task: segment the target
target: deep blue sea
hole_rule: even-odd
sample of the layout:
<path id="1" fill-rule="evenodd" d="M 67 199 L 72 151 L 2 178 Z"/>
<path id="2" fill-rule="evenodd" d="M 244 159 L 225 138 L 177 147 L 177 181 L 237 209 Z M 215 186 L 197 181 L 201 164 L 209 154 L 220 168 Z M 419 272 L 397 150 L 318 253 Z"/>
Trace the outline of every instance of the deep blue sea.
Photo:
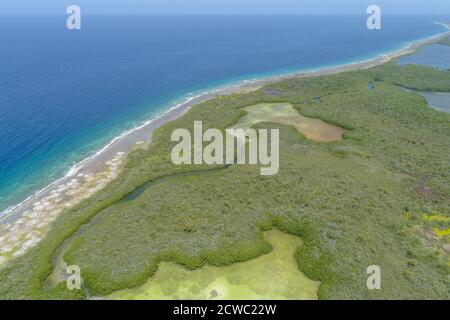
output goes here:
<path id="1" fill-rule="evenodd" d="M 252 78 L 324 67 L 366 59 L 403 47 L 409 42 L 445 31 L 443 27 L 432 23 L 447 18 L 424 16 L 384 16 L 382 31 L 370 31 L 366 29 L 366 16 L 103 16 L 82 16 L 82 31 L 68 31 L 65 26 L 66 15 L 58 16 L 0 16 L 0 211 L 18 202 L 62 175 L 76 162 L 95 152 L 117 135 L 154 116 L 186 98 L 212 88 Z"/>

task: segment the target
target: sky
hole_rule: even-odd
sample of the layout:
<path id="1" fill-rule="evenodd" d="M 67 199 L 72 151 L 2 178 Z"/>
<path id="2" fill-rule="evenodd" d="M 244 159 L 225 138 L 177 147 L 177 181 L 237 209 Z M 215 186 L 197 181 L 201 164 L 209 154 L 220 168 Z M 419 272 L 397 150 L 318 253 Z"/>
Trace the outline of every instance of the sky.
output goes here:
<path id="1" fill-rule="evenodd" d="M 0 0 L 0 14 L 22 13 L 27 14 L 60 13 L 64 14 L 67 7 L 72 4 L 80 5 L 83 13 L 100 13 L 107 14 L 130 13 L 159 14 L 245 14 L 253 13 L 258 14 L 268 14 L 272 13 L 281 14 L 310 14 L 314 13 L 327 14 L 337 13 L 342 14 L 356 14 L 365 13 L 367 6 L 374 4 L 379 5 L 384 13 L 400 14 L 431 14 L 450 15 L 450 0 Z"/>

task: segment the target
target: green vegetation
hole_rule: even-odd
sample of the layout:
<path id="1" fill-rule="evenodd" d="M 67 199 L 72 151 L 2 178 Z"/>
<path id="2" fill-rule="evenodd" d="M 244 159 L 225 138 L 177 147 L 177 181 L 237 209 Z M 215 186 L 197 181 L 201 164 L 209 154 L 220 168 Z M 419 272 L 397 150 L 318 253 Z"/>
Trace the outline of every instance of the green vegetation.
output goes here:
<path id="1" fill-rule="evenodd" d="M 150 149 L 138 149 L 129 156 L 123 173 L 103 190 L 63 214 L 55 223 L 45 239 L 25 255 L 12 261 L 0 271 L 0 297 L 8 299 L 28 298 L 37 299 L 50 298 L 69 299 L 84 298 L 87 291 L 92 296 L 105 296 L 113 292 L 143 286 L 156 271 L 161 262 L 173 262 L 193 271 L 206 265 L 225 266 L 249 260 L 270 252 L 271 246 L 263 239 L 263 232 L 275 228 L 301 238 L 305 243 L 296 253 L 297 266 L 310 279 L 321 282 L 317 297 L 324 299 L 410 299 L 427 298 L 450 299 L 448 252 L 430 244 L 419 231 L 427 227 L 421 217 L 426 214 L 450 215 L 450 173 L 448 169 L 450 140 L 450 115 L 429 108 L 424 97 L 402 91 L 398 86 L 424 91 L 450 91 L 450 73 L 417 66 L 400 67 L 390 63 L 373 69 L 309 78 L 295 78 L 268 85 L 257 91 L 214 98 L 193 108 L 179 119 L 165 125 L 156 132 Z M 194 120 L 202 120 L 204 129 L 211 127 L 224 129 L 233 126 L 246 114 L 243 108 L 262 103 L 289 103 L 302 115 L 323 120 L 347 130 L 342 141 L 319 143 L 305 139 L 294 127 L 277 123 L 258 123 L 255 127 L 280 129 L 280 172 L 274 177 L 259 176 L 259 167 L 244 165 L 212 168 L 208 166 L 174 166 L 170 160 L 170 133 L 177 128 L 193 129 Z M 86 291 L 68 291 L 62 282 L 55 289 L 44 290 L 43 285 L 52 268 L 55 253 L 66 239 L 69 243 L 63 257 L 67 263 L 80 265 Z M 368 265 L 380 265 L 382 272 L 382 290 L 369 291 L 366 286 Z M 375 89 L 367 90 L 367 83 L 376 81 Z M 126 197 L 138 188 L 133 197 Z"/>
<path id="2" fill-rule="evenodd" d="M 272 245 L 273 251 L 268 254 L 246 262 L 239 263 L 224 267 L 216 267 L 208 266 L 192 271 L 187 270 L 181 266 L 168 262 L 161 263 L 156 273 L 143 286 L 133 289 L 116 292 L 109 296 L 108 299 L 217 299 L 225 300 L 246 299 L 316 299 L 319 283 L 307 279 L 298 269 L 294 255 L 298 247 L 302 245 L 302 241 L 297 237 L 275 230 L 264 233 L 264 239 Z"/>

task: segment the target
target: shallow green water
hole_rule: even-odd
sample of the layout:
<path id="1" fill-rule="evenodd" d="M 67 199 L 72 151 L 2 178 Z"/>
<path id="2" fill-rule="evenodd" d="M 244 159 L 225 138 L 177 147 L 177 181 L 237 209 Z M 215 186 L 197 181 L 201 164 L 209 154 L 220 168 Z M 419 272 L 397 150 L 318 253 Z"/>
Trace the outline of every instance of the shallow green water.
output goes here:
<path id="1" fill-rule="evenodd" d="M 450 113 L 450 93 L 432 92 L 420 92 L 419 94 L 426 98 L 429 105 L 430 106 L 441 111 L 445 112 Z"/>
<path id="2" fill-rule="evenodd" d="M 272 244 L 274 250 L 268 254 L 246 262 L 223 267 L 206 266 L 197 270 L 191 271 L 172 263 L 161 263 L 156 273 L 143 285 L 137 288 L 117 292 L 109 295 L 107 299 L 148 299 L 152 300 L 163 299 L 222 299 L 226 300 L 233 299 L 317 299 L 318 282 L 312 281 L 299 271 L 294 255 L 298 247 L 303 244 L 300 238 L 275 230 L 265 232 L 265 240 Z"/>

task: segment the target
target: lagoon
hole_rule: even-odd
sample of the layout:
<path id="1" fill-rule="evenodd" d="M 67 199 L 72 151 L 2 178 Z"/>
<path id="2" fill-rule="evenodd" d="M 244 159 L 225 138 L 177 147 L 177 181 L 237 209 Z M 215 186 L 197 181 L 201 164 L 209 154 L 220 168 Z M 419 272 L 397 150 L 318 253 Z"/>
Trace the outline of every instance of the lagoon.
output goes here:
<path id="1" fill-rule="evenodd" d="M 445 112 L 450 113 L 450 93 L 436 92 L 419 92 L 420 95 L 426 98 L 427 101 L 429 106 L 438 110 Z"/>
<path id="2" fill-rule="evenodd" d="M 450 70 L 450 46 L 439 44 L 433 44 L 425 47 L 420 50 L 415 54 L 408 56 L 399 59 L 397 63 L 400 65 L 414 64 L 432 67 L 441 70 Z"/>

